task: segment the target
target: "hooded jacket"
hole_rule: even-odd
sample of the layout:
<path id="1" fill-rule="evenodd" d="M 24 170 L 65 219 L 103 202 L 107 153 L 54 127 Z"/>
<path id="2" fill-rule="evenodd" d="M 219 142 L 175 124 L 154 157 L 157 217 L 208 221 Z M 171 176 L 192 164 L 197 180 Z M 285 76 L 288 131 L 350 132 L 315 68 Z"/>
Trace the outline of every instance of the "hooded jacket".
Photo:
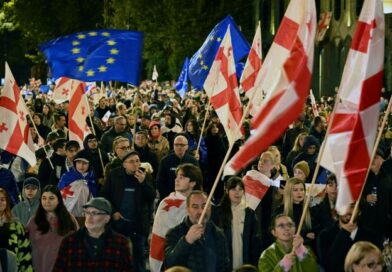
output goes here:
<path id="1" fill-rule="evenodd" d="M 25 228 L 29 220 L 35 213 L 38 208 L 40 202 L 41 190 L 40 185 L 38 185 L 38 189 L 36 194 L 34 198 L 30 201 L 27 199 L 24 189 L 26 180 L 25 180 L 23 184 L 23 188 L 22 193 L 23 201 L 19 203 L 12 208 L 12 212 L 13 216 L 17 217 Z"/>

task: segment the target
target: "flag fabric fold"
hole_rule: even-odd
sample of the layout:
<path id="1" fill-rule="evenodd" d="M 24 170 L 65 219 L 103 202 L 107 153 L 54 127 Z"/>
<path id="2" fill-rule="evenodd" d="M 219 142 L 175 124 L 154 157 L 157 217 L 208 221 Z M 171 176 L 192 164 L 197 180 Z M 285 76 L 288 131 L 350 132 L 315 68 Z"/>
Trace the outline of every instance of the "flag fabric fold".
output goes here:
<path id="1" fill-rule="evenodd" d="M 189 58 L 187 57 L 184 62 L 179 76 L 177 81 L 175 85 L 175 88 L 179 93 L 182 98 L 184 98 L 185 93 L 188 89 L 189 73 Z"/>
<path id="2" fill-rule="evenodd" d="M 311 101 L 312 111 L 314 116 L 319 116 L 318 108 L 317 105 L 314 94 L 313 93 L 312 89 L 311 88 L 309 96 Z"/>
<path id="3" fill-rule="evenodd" d="M 44 53 L 55 79 L 63 76 L 89 82 L 90 81 L 107 81 L 114 80 L 124 82 L 128 82 L 134 85 L 139 86 L 142 49 L 143 45 L 143 33 L 135 31 L 129 31 L 106 29 L 101 30 L 86 31 L 56 38 L 40 45 L 39 48 Z"/>
<path id="4" fill-rule="evenodd" d="M 229 144 L 234 144 L 234 142 L 242 137 L 242 133 L 240 127 L 239 127 L 242 116 L 242 107 L 240 99 L 234 60 L 232 43 L 231 40 L 230 26 L 228 26 L 227 31 L 219 48 L 213 63 L 204 84 L 204 88 L 210 100 L 211 104 L 216 112 L 225 130 Z"/>
<path id="5" fill-rule="evenodd" d="M 194 88 L 201 90 L 203 86 L 212 64 L 228 27 L 229 24 L 233 42 L 233 48 L 235 63 L 237 63 L 248 54 L 250 47 L 248 42 L 241 32 L 231 16 L 229 15 L 216 25 L 210 33 L 199 50 L 191 57 L 189 67 L 189 77 Z"/>
<path id="6" fill-rule="evenodd" d="M 68 127 L 69 131 L 69 139 L 77 141 L 83 147 L 83 141 L 85 136 L 91 132 L 87 124 L 86 119 L 90 113 L 90 109 L 86 97 L 85 90 L 86 84 L 82 81 L 71 79 L 65 77 L 61 77 L 57 82 L 53 94 L 53 98 L 56 103 L 61 103 L 69 99 Z"/>
<path id="7" fill-rule="evenodd" d="M 265 175 L 255 170 L 249 170 L 246 174 L 242 179 L 244 184 L 245 190 L 245 197 L 247 205 L 252 209 L 255 210 L 267 192 L 269 188 L 272 184 L 272 181 Z"/>
<path id="8" fill-rule="evenodd" d="M 250 110 L 251 115 L 255 115 L 259 109 L 259 108 L 252 105 L 261 103 L 263 97 L 253 95 L 256 78 L 262 66 L 262 48 L 261 29 L 260 22 L 257 28 L 247 60 L 240 80 L 240 84 L 245 95 L 250 99 L 253 100 L 248 102 L 251 103 Z M 256 102 L 255 104 L 255 100 L 259 100 Z"/>
<path id="9" fill-rule="evenodd" d="M 157 81 L 157 80 L 159 76 L 156 66 L 156 65 L 153 66 L 152 79 L 153 81 Z"/>
<path id="10" fill-rule="evenodd" d="M 339 188 L 336 209 L 340 212 L 344 211 L 346 206 L 358 200 L 362 188 L 364 184 L 371 159 L 372 152 L 377 134 L 379 111 L 379 106 L 383 81 L 384 45 L 385 36 L 384 29 L 384 14 L 381 0 L 365 0 L 362 9 L 356 28 L 354 36 L 344 69 L 338 94 L 339 98 L 331 125 L 330 132 L 326 140 L 324 153 L 321 159 L 321 165 L 336 174 Z"/>
<path id="11" fill-rule="evenodd" d="M 20 94 L 20 90 L 7 63 L 5 65 L 5 82 L 3 91 L 0 97 L 0 148 L 20 157 L 24 159 L 33 167 L 36 163 L 36 159 L 34 146 L 26 116 L 30 114 Z"/>
<path id="12" fill-rule="evenodd" d="M 314 43 L 316 24 L 316 10 L 314 0 L 292 0 L 289 4 L 281 23 L 272 45 L 264 61 L 255 83 L 255 91 L 259 93 L 265 93 L 266 96 L 261 105 L 259 112 L 255 115 L 251 121 L 251 127 L 254 131 L 253 134 L 236 154 L 228 163 L 225 170 L 225 174 L 235 173 L 242 169 L 257 156 L 277 139 L 294 120 L 300 115 L 309 92 L 311 81 L 313 62 Z"/>
<path id="13" fill-rule="evenodd" d="M 177 192 L 172 192 L 169 196 L 162 200 L 159 205 L 155 216 L 153 225 L 150 246 L 150 254 L 149 259 L 151 272 L 160 272 L 162 267 L 164 256 L 165 237 L 169 229 L 170 229 L 181 223 L 186 216 L 186 197 L 181 194 Z"/>

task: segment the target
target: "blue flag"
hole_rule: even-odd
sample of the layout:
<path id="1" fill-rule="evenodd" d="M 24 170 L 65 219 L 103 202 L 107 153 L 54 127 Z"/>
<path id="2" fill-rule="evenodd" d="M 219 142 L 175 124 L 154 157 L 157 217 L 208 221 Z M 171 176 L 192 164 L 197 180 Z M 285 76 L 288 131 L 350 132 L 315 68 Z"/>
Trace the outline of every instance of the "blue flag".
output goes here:
<path id="1" fill-rule="evenodd" d="M 193 86 L 194 87 L 199 90 L 203 89 L 204 82 L 208 74 L 217 52 L 229 25 L 230 25 L 231 36 L 235 62 L 238 63 L 243 57 L 247 56 L 250 49 L 250 45 L 238 28 L 232 17 L 229 14 L 225 19 L 218 23 L 207 37 L 202 46 L 191 58 L 189 68 L 189 77 Z"/>
<path id="2" fill-rule="evenodd" d="M 54 78 L 58 78 L 64 76 L 89 82 L 94 81 L 109 81 L 111 80 L 130 83 L 138 86 L 140 79 L 140 71 L 143 42 L 143 33 L 133 31 L 111 30 L 96 30 L 94 31 L 86 31 L 57 38 L 42 44 L 38 47 L 45 55 L 52 72 Z"/>
<path id="3" fill-rule="evenodd" d="M 184 98 L 185 93 L 188 89 L 189 73 L 188 74 L 189 62 L 189 58 L 187 57 L 184 62 L 183 65 L 182 69 L 175 86 L 175 89 L 178 90 L 181 97 Z"/>

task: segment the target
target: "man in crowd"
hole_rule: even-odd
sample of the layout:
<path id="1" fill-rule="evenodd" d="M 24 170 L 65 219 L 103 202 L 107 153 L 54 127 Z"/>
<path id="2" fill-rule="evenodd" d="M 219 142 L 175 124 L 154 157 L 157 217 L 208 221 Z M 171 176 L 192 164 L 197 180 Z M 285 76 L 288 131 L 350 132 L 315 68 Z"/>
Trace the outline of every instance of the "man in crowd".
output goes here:
<path id="1" fill-rule="evenodd" d="M 158 191 L 160 195 L 160 199 L 162 199 L 169 195 L 174 190 L 175 172 L 177 168 L 180 164 L 186 163 L 190 163 L 199 166 L 198 161 L 192 156 L 186 153 L 188 149 L 188 141 L 186 137 L 182 135 L 178 135 L 174 141 L 174 153 L 172 153 L 163 158 L 159 165 L 157 177 L 157 185 Z"/>
<path id="2" fill-rule="evenodd" d="M 136 131 L 135 140 L 135 147 L 134 145 L 135 150 L 139 153 L 141 162 L 149 162 L 152 167 L 153 171 L 153 175 L 154 179 L 158 170 L 158 160 L 156 156 L 156 154 L 151 151 L 150 150 L 148 146 L 148 132 L 145 130 L 141 130 L 137 132 Z"/>
<path id="3" fill-rule="evenodd" d="M 145 271 L 144 242 L 150 231 L 150 220 L 148 210 L 155 197 L 155 192 L 152 181 L 152 177 L 140 167 L 140 158 L 138 152 L 134 151 L 130 151 L 124 155 L 122 159 L 123 163 L 123 167 L 119 167 L 112 170 L 108 176 L 103 187 L 103 196 L 109 200 L 113 207 L 113 226 L 116 231 L 130 238 L 133 246 L 133 254 L 135 267 L 135 271 L 140 272 Z"/>
<path id="4" fill-rule="evenodd" d="M 207 195 L 201 191 L 192 191 L 187 198 L 187 216 L 183 222 L 169 231 L 166 236 L 165 252 L 164 263 L 167 268 L 177 265 L 187 267 L 193 272 L 216 271 L 231 271 L 226 240 L 222 230 L 217 227 L 214 223 L 210 221 L 211 207 L 209 206 L 203 220 L 202 224 L 197 224 L 200 218 L 207 201 Z"/>
<path id="5" fill-rule="evenodd" d="M 106 153 L 110 153 L 114 150 L 112 150 L 112 145 L 113 141 L 116 137 L 121 136 L 129 139 L 130 143 L 132 141 L 132 137 L 131 133 L 126 130 L 127 126 L 127 121 L 125 117 L 123 116 L 119 116 L 115 118 L 114 122 L 114 126 L 104 133 L 101 139 L 101 142 L 102 148 Z"/>
<path id="6" fill-rule="evenodd" d="M 100 197 L 96 198 L 92 198 L 89 202 L 84 205 L 85 223 L 84 227 L 64 238 L 61 244 L 58 256 L 53 271 L 134 271 L 132 264 L 132 259 L 129 241 L 123 236 L 112 231 L 108 226 L 108 224 L 111 218 L 112 208 L 109 202 L 103 198 Z"/>

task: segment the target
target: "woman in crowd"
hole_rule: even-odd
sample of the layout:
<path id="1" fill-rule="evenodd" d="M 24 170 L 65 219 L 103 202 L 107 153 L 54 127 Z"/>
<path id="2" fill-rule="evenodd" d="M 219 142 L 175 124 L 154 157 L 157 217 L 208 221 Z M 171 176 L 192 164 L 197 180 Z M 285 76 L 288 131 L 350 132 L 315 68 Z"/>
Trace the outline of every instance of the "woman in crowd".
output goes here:
<path id="1" fill-rule="evenodd" d="M 369 242 L 361 241 L 353 244 L 346 257 L 344 266 L 345 272 L 365 272 L 370 271 L 375 272 L 379 272 L 383 271 L 382 264 L 382 257 L 381 252 L 378 247 Z"/>
<path id="2" fill-rule="evenodd" d="M 282 164 L 281 159 L 281 154 L 277 146 L 271 146 L 266 150 L 273 154 L 275 158 L 275 168 L 283 180 L 287 180 L 289 177 L 286 166 Z"/>
<path id="3" fill-rule="evenodd" d="M 47 127 L 51 128 L 54 124 L 55 120 L 54 119 L 54 115 L 52 107 L 50 104 L 44 104 L 42 110 L 42 124 Z"/>
<path id="4" fill-rule="evenodd" d="M 259 271 L 267 272 L 272 271 L 289 271 L 293 272 L 306 271 L 319 271 L 315 256 L 310 248 L 304 246 L 302 237 L 295 234 L 296 226 L 292 219 L 288 215 L 280 214 L 273 219 L 271 226 L 271 233 L 275 238 L 275 242 L 261 254 L 258 264 Z"/>
<path id="5" fill-rule="evenodd" d="M 288 170 L 289 176 L 293 176 L 292 169 L 291 170 L 292 163 L 294 159 L 302 150 L 305 137 L 309 134 L 306 132 L 301 132 L 296 138 L 292 149 L 291 150 L 287 155 L 286 159 L 285 160 L 285 165 L 289 166 L 288 167 Z"/>
<path id="6" fill-rule="evenodd" d="M 32 253 L 34 270 L 38 272 L 47 271 L 52 271 L 59 249 L 63 237 L 69 233 L 78 229 L 78 224 L 75 219 L 67 210 L 63 202 L 60 191 L 53 185 L 47 185 L 43 190 L 40 203 L 35 216 L 31 218 L 26 228 L 28 232 L 32 246 Z"/>
<path id="7" fill-rule="evenodd" d="M 335 208 L 336 207 L 337 193 L 337 185 L 336 176 L 332 174 L 327 179 L 327 183 L 325 187 L 325 194 L 323 199 L 319 205 L 313 207 L 317 214 L 317 220 L 320 225 L 320 229 L 324 229 L 332 226 L 338 221 L 338 217 L 337 212 Z"/>
<path id="8" fill-rule="evenodd" d="M 40 113 L 34 113 L 33 118 L 34 123 L 36 128 L 37 128 L 39 135 L 45 139 L 47 138 L 47 136 L 49 133 L 51 131 L 49 127 L 46 126 L 42 123 L 43 117 L 44 116 Z"/>
<path id="9" fill-rule="evenodd" d="M 305 194 L 306 190 L 305 183 L 301 180 L 297 178 L 290 178 L 286 183 L 284 190 L 283 204 L 275 210 L 274 215 L 279 214 L 284 214 L 292 218 L 295 224 L 298 225 L 300 221 L 305 202 Z M 315 248 L 315 242 L 316 234 L 314 230 L 316 223 L 312 221 L 311 211 L 308 206 L 306 210 L 304 224 L 301 230 L 301 235 L 305 240 L 305 244 L 309 245 Z"/>
<path id="10" fill-rule="evenodd" d="M 151 121 L 149 127 L 149 140 L 148 145 L 151 151 L 156 154 L 158 161 L 159 161 L 165 156 L 169 154 L 169 144 L 168 140 L 164 137 L 162 136 L 161 131 L 161 126 L 159 122 L 160 121 Z"/>
<path id="11" fill-rule="evenodd" d="M 188 140 L 188 151 L 195 155 L 197 155 L 193 153 L 195 152 L 197 148 L 200 135 L 199 125 L 195 119 L 190 119 L 186 122 L 185 127 L 185 134 Z M 204 137 L 202 137 L 201 140 L 199 150 L 199 155 L 200 157 L 199 162 L 205 163 L 207 159 L 207 148 L 205 144 Z"/>
<path id="12" fill-rule="evenodd" d="M 257 223 L 255 213 L 253 210 L 246 206 L 245 200 L 243 199 L 245 187 L 240 177 L 234 176 L 229 178 L 225 186 L 225 193 L 216 212 L 216 224 L 224 230 L 229 250 L 229 255 L 231 259 L 232 267 L 234 270 L 243 264 L 251 264 L 256 265 L 260 253 L 258 249 L 259 247 L 259 243 L 257 235 Z"/>
<path id="13" fill-rule="evenodd" d="M 301 180 L 306 183 L 308 180 L 309 182 L 308 178 L 310 171 L 310 169 L 308 163 L 305 161 L 300 161 L 295 164 L 293 168 L 293 177 L 294 177 Z"/>
<path id="14" fill-rule="evenodd" d="M 31 260 L 30 242 L 28 238 L 25 233 L 23 225 L 14 218 L 12 216 L 10 205 L 10 199 L 9 195 L 6 190 L 0 187 L 0 248 L 4 248 L 12 252 L 16 255 L 17 271 L 33 271 Z"/>

